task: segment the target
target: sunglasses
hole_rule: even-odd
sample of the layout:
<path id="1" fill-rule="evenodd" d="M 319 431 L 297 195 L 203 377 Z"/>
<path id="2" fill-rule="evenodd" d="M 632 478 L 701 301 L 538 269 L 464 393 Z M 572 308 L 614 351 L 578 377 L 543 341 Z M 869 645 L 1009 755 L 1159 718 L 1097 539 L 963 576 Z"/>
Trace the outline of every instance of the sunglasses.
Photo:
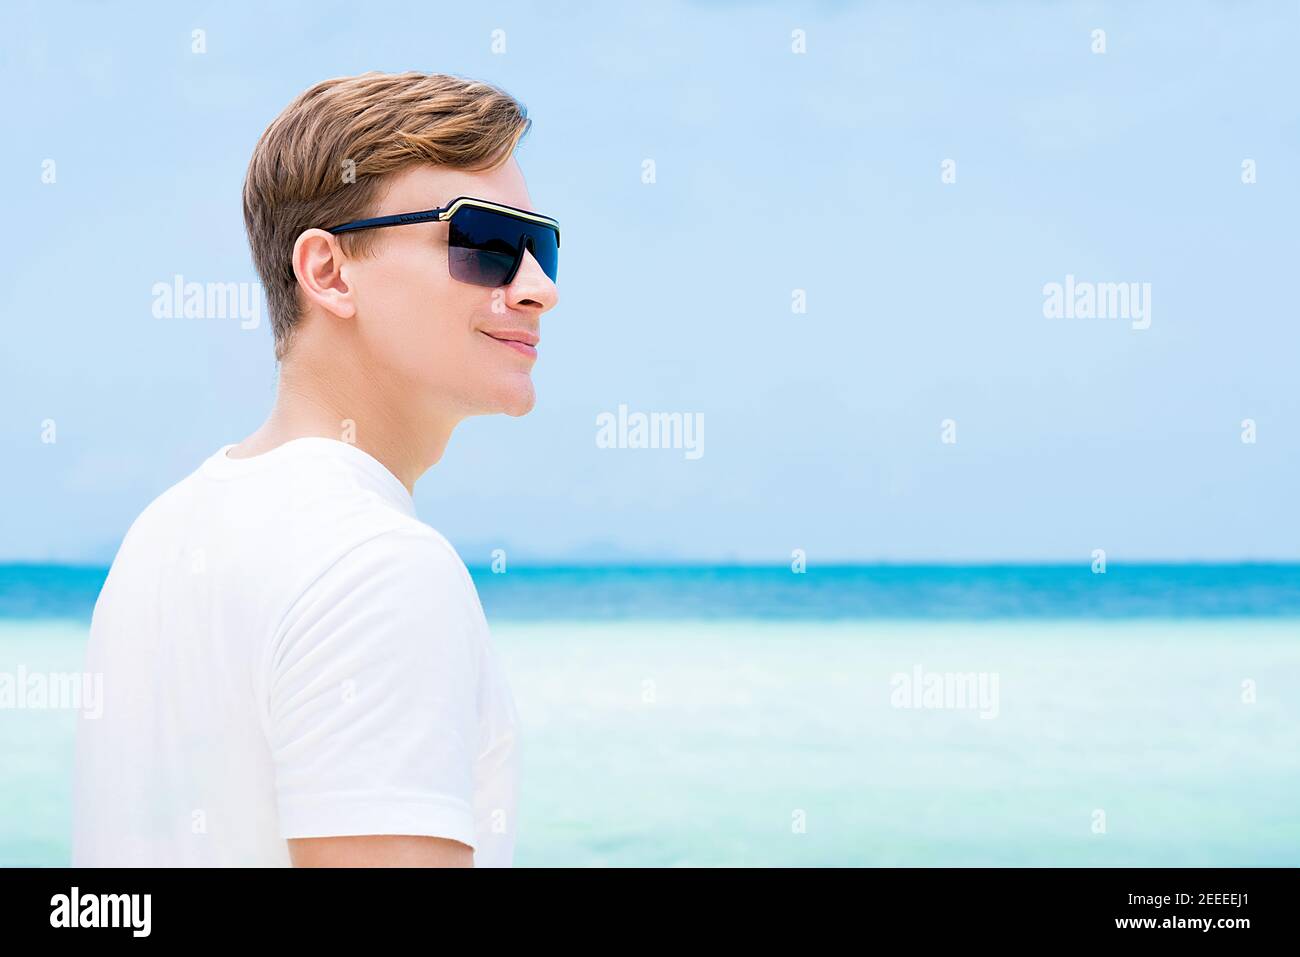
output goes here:
<path id="1" fill-rule="evenodd" d="M 442 208 L 361 220 L 328 229 L 331 234 L 374 228 L 429 222 L 447 222 L 449 226 L 449 270 L 452 277 L 460 281 L 482 286 L 497 287 L 509 285 L 514 279 L 526 251 L 531 253 L 552 282 L 556 280 L 558 267 L 559 225 L 555 219 L 513 207 L 469 197 L 458 197 Z"/>

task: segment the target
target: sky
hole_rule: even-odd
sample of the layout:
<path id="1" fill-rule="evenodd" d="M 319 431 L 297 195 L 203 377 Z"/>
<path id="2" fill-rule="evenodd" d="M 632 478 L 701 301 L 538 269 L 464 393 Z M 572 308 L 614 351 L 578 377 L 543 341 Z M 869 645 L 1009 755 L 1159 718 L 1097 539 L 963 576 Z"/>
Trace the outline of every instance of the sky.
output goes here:
<path id="1" fill-rule="evenodd" d="M 1297 3 L 656 4 L 92 4 L 8 2 L 0 71 L 7 92 L 0 169 L 8 228 L 1 237 L 0 560 L 108 563 L 135 515 L 209 455 L 255 430 L 273 403 L 276 373 L 268 320 L 158 318 L 155 284 L 256 282 L 241 222 L 240 187 L 256 138 L 297 93 L 322 79 L 370 70 L 447 72 L 491 81 L 522 101 L 534 123 L 517 154 L 535 208 L 561 221 L 560 306 L 543 317 L 533 413 L 468 419 L 415 490 L 416 509 L 475 565 L 499 547 L 520 561 L 789 562 L 796 548 L 814 562 L 1088 561 L 1096 548 L 1115 560 L 1300 560 L 1297 219 L 1300 208 L 1300 7 Z M 602 447 L 597 422 L 619 411 L 682 414 L 703 425 L 698 449 Z M 1052 283 L 1075 290 L 1134 283 L 1128 312 L 1103 317 L 1047 316 Z"/>

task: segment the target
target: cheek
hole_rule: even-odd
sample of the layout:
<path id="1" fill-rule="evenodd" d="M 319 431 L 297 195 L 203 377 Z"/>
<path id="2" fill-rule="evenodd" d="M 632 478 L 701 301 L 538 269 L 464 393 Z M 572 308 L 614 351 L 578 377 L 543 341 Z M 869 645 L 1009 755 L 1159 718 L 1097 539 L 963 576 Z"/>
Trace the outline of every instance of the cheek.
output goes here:
<path id="1" fill-rule="evenodd" d="M 369 350 L 386 366 L 407 376 L 438 383 L 459 392 L 459 385 L 471 379 L 484 360 L 484 346 L 492 346 L 475 330 L 475 317 L 488 307 L 482 301 L 490 291 L 455 281 L 448 275 L 444 252 L 440 257 L 436 252 L 415 256 L 393 256 L 368 263 L 364 281 L 359 284 L 358 308 Z"/>
<path id="2" fill-rule="evenodd" d="M 437 304 L 445 294 L 445 262 L 440 264 L 432 254 L 421 261 L 413 256 L 382 255 L 368 263 L 357 285 L 356 297 L 362 334 L 376 353 L 398 359 L 413 351 L 421 351 L 422 340 L 432 339 L 435 332 L 433 328 L 439 313 Z M 436 270 L 441 265 L 443 275 Z"/>

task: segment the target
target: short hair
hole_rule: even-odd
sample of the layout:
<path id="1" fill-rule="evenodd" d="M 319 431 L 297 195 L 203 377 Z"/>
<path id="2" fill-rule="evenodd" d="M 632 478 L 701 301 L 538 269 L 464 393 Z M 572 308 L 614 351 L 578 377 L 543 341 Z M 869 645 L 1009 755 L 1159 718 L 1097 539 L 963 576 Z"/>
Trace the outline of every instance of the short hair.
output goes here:
<path id="1" fill-rule="evenodd" d="M 490 170 L 507 161 L 531 124 L 524 107 L 503 91 L 487 83 L 447 74 L 408 72 L 396 74 L 372 72 L 322 81 L 297 97 L 266 129 L 253 151 L 243 189 L 243 212 L 252 256 L 267 296 L 277 360 L 285 358 L 300 312 L 291 254 L 297 237 L 309 227 L 329 228 L 370 215 L 387 177 L 419 163 L 469 170 Z M 347 255 L 365 256 L 375 242 L 375 231 L 362 231 L 338 237 Z"/>

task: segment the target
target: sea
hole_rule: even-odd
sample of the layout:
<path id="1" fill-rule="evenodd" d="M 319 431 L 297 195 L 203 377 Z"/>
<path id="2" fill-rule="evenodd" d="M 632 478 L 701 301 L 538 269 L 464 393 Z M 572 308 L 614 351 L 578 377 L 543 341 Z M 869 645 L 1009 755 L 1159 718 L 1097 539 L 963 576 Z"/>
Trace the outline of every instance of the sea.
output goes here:
<path id="1" fill-rule="evenodd" d="M 597 566 L 470 567 L 520 713 L 522 773 L 515 866 L 1300 866 L 1300 564 L 1118 564 L 1099 573 L 1089 565 Z M 32 707 L 0 697 L 0 865 L 64 866 L 70 861 L 71 779 L 76 710 Z M 108 569 L 64 565 L 0 564 L 0 689 L 7 675 L 80 672 L 93 606 Z"/>

